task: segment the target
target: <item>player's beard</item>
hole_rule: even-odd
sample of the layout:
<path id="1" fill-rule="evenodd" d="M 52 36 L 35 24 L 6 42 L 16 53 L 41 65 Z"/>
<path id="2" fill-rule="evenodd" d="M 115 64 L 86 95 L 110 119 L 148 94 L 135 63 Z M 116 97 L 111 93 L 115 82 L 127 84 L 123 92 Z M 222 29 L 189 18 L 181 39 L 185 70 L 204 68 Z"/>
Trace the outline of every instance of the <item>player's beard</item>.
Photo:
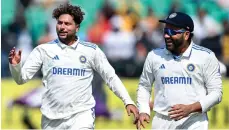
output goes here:
<path id="1" fill-rule="evenodd" d="M 60 36 L 59 32 L 60 33 L 59 31 L 58 34 L 57 33 L 59 40 L 63 43 L 67 43 L 71 41 L 75 40 L 76 36 L 75 34 L 71 34 L 67 33 L 65 37 Z"/>
<path id="2" fill-rule="evenodd" d="M 166 45 L 166 49 L 170 51 L 171 51 L 171 52 L 176 54 L 182 45 L 183 43 L 184 45 L 184 35 L 181 35 L 183 36 L 179 39 L 175 39 L 171 37 L 169 38 L 165 38 Z M 171 44 L 168 44 L 168 40 L 170 43 Z"/>

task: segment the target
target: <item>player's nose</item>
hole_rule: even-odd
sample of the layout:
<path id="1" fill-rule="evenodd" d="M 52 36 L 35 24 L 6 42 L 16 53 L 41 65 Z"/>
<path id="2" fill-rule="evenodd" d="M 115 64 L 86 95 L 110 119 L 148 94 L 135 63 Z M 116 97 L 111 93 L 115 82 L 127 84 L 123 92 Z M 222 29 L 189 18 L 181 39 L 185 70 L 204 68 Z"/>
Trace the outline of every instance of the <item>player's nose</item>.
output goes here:
<path id="1" fill-rule="evenodd" d="M 170 36 L 166 33 L 164 33 L 164 38 L 170 38 Z"/>
<path id="2" fill-rule="evenodd" d="M 60 27 L 61 30 L 64 30 L 65 29 L 65 25 L 63 24 L 61 24 Z"/>

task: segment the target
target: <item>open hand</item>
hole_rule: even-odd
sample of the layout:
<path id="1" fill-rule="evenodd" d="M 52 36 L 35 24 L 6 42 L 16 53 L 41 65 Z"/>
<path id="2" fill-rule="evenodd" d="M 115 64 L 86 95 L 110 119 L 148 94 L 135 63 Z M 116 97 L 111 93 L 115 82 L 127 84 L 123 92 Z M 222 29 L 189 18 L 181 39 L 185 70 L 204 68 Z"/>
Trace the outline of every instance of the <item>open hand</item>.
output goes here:
<path id="1" fill-rule="evenodd" d="M 136 122 L 138 120 L 139 116 L 139 112 L 136 106 L 132 104 L 128 104 L 126 107 L 126 109 L 129 117 L 132 112 L 134 116 L 134 122 Z"/>
<path id="2" fill-rule="evenodd" d="M 169 115 L 171 119 L 179 120 L 183 118 L 188 116 L 191 112 L 191 108 L 190 105 L 179 104 L 172 106 L 170 111 L 169 109 Z"/>
<path id="3" fill-rule="evenodd" d="M 150 122 L 150 116 L 148 114 L 144 113 L 140 113 L 139 118 L 137 122 L 135 122 L 136 126 L 137 129 L 140 130 L 142 125 L 143 128 L 145 128 L 144 121 L 148 123 Z"/>
<path id="4" fill-rule="evenodd" d="M 21 55 L 22 51 L 20 49 L 18 53 L 16 51 L 15 47 L 13 47 L 10 52 L 9 55 L 8 59 L 9 59 L 10 64 L 16 65 L 17 64 L 21 61 Z"/>

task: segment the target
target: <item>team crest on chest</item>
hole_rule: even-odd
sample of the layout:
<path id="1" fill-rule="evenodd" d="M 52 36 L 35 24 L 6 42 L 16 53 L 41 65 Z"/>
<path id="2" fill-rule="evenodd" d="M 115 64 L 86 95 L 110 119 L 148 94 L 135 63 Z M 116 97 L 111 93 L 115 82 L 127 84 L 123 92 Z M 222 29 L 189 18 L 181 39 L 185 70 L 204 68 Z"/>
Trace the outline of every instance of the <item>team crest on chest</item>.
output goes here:
<path id="1" fill-rule="evenodd" d="M 87 60 L 85 56 L 80 56 L 79 59 L 81 63 L 85 63 Z"/>
<path id="2" fill-rule="evenodd" d="M 194 65 L 190 63 L 190 64 L 187 65 L 187 67 L 188 71 L 193 72 L 195 70 L 195 66 Z"/>

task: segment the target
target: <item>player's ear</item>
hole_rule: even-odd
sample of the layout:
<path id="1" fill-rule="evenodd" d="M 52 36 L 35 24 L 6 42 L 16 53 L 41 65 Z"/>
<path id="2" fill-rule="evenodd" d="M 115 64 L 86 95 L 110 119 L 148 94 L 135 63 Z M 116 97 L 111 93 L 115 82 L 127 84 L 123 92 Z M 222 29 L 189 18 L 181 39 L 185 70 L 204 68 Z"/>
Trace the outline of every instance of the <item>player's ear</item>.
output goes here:
<path id="1" fill-rule="evenodd" d="M 78 23 L 76 26 L 76 31 L 77 33 L 80 27 L 80 25 Z"/>
<path id="2" fill-rule="evenodd" d="M 188 40 L 190 36 L 190 32 L 186 31 L 185 34 L 185 40 L 187 41 Z"/>

